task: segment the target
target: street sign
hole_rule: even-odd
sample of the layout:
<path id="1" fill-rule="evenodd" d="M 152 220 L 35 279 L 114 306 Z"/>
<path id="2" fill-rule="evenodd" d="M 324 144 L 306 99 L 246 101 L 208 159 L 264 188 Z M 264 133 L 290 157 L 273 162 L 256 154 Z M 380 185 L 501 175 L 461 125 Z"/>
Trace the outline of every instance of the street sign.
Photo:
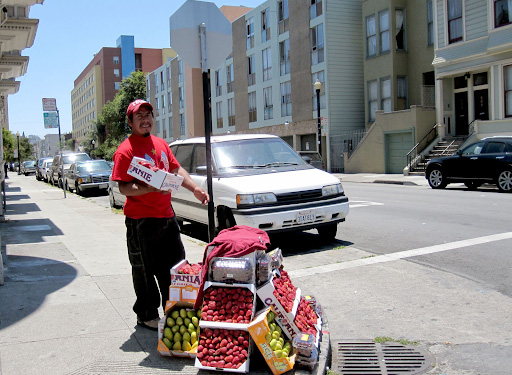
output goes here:
<path id="1" fill-rule="evenodd" d="M 186 64 L 193 68 L 203 68 L 203 71 L 218 68 L 232 51 L 232 27 L 230 22 L 213 2 L 209 2 L 192 0 L 187 0 L 170 18 L 170 38 L 171 46 L 178 54 Z M 199 26 L 204 23 L 206 27 L 206 52 L 207 60 L 206 67 L 201 67 L 201 44 L 199 34 Z"/>
<path id="2" fill-rule="evenodd" d="M 59 119 L 58 112 L 54 111 L 56 112 L 51 111 L 53 112 L 43 112 L 44 124 L 45 129 L 54 128 L 59 128 Z"/>
<path id="3" fill-rule="evenodd" d="M 42 101 L 43 106 L 43 110 L 44 112 L 51 111 L 57 111 L 56 100 L 55 98 L 43 98 Z"/>

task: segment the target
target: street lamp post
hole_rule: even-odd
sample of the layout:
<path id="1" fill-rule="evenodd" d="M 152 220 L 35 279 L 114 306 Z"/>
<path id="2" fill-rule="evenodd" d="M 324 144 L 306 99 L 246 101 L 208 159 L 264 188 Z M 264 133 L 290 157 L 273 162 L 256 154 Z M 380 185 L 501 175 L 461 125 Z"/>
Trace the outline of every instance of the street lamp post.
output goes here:
<path id="1" fill-rule="evenodd" d="M 93 138 L 91 141 L 92 149 L 93 152 L 95 148 L 95 141 Z M 92 152 L 91 153 L 92 155 Z"/>
<path id="2" fill-rule="evenodd" d="M 317 106 L 317 117 L 318 147 L 318 151 L 320 155 L 321 156 L 322 156 L 321 137 L 321 125 L 320 104 L 320 92 L 322 85 L 322 83 L 317 79 L 315 83 L 314 84 L 314 88 L 316 92 Z"/>
<path id="3" fill-rule="evenodd" d="M 17 139 L 18 157 L 18 175 L 21 175 L 21 161 L 20 157 L 21 153 L 20 146 L 20 141 L 19 139 L 20 135 L 18 130 L 16 134 L 17 135 Z"/>

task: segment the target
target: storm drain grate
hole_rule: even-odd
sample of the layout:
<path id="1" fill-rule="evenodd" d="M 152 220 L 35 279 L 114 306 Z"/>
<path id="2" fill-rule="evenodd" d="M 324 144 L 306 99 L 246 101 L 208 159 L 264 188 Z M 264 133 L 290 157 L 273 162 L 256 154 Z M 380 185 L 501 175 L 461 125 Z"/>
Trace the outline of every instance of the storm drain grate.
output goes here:
<path id="1" fill-rule="evenodd" d="M 376 343 L 371 340 L 341 340 L 332 342 L 332 362 L 331 369 L 339 374 L 346 375 L 411 375 L 424 373 L 432 368 L 433 360 L 432 354 L 423 352 L 416 347 L 412 346 L 405 346 L 396 342 Z"/>

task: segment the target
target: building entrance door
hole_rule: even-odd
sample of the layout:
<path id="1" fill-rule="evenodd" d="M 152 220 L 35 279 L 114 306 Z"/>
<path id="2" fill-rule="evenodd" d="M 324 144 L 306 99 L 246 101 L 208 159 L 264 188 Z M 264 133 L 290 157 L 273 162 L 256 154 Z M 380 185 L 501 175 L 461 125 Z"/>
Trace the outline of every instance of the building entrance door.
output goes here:
<path id="1" fill-rule="evenodd" d="M 474 92 L 474 111 L 475 109 L 474 118 L 477 120 L 489 120 L 489 113 L 488 96 L 488 92 L 487 88 L 482 90 L 478 90 Z"/>
<path id="2" fill-rule="evenodd" d="M 456 135 L 468 135 L 468 94 L 466 90 L 465 92 L 461 92 L 455 93 L 455 125 Z"/>

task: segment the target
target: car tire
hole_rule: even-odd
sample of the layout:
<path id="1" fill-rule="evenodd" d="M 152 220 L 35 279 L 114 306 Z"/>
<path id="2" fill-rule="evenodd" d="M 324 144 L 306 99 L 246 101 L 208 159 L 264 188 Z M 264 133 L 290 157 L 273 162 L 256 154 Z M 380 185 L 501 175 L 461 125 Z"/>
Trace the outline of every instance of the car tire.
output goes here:
<path id="1" fill-rule="evenodd" d="M 81 196 L 83 193 L 82 189 L 80 187 L 76 182 L 75 184 L 75 188 L 76 194 Z"/>
<path id="2" fill-rule="evenodd" d="M 72 193 L 73 193 L 73 189 L 68 183 L 66 179 L 65 184 L 65 189 Z"/>
<path id="3" fill-rule="evenodd" d="M 220 207 L 217 209 L 218 213 L 218 221 L 219 225 L 217 229 L 217 233 L 218 233 L 222 230 L 229 228 L 230 228 L 236 225 L 236 222 L 232 213 L 230 209 L 226 207 Z"/>
<path id="4" fill-rule="evenodd" d="M 446 188 L 447 184 L 443 171 L 440 167 L 436 166 L 435 166 L 429 170 L 427 177 L 428 182 L 431 188 L 436 189 L 441 189 Z"/>
<path id="5" fill-rule="evenodd" d="M 510 169 L 504 169 L 504 170 L 500 172 L 497 178 L 497 185 L 500 192 L 505 192 L 509 193 L 512 192 L 512 170 Z"/>
<path id="6" fill-rule="evenodd" d="M 318 227 L 317 229 L 318 233 L 322 240 L 331 240 L 335 239 L 337 233 L 337 229 L 338 227 L 337 223 L 333 223 L 335 224 L 330 224 L 323 226 Z"/>
<path id="7" fill-rule="evenodd" d="M 470 190 L 475 190 L 482 185 L 480 182 L 473 181 L 469 181 L 464 183 L 464 185 Z"/>
<path id="8" fill-rule="evenodd" d="M 111 189 L 108 189 L 109 201 L 111 209 L 112 208 L 118 209 L 122 207 L 116 203 L 114 195 Z"/>

